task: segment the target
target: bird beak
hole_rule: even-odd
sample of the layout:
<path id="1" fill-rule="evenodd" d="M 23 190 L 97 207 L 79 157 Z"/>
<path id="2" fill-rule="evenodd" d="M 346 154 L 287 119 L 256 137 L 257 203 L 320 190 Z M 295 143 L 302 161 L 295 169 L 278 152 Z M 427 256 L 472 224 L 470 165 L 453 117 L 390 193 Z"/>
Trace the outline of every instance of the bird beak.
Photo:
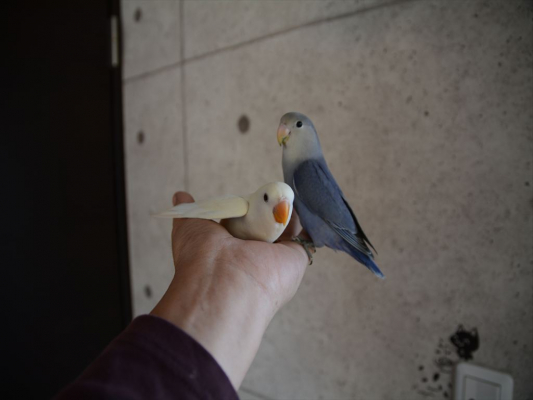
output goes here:
<path id="1" fill-rule="evenodd" d="M 280 124 L 277 133 L 277 139 L 280 146 L 285 144 L 289 139 L 290 130 L 284 123 Z"/>
<path id="2" fill-rule="evenodd" d="M 286 226 L 289 215 L 290 209 L 290 205 L 289 201 L 283 198 L 282 198 L 280 202 L 274 207 L 273 212 L 274 217 L 276 221 L 276 222 L 281 223 Z"/>

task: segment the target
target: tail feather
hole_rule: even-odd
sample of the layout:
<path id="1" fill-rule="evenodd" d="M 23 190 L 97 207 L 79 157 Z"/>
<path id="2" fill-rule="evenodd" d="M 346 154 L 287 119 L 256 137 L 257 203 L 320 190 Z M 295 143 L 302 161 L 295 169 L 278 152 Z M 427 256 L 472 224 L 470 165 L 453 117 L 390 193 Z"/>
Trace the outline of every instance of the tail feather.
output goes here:
<path id="1" fill-rule="evenodd" d="M 365 256 L 363 256 L 367 258 L 363 264 L 378 277 L 381 279 L 383 279 L 386 277 L 385 276 L 381 271 L 377 265 L 372 258 Z"/>
<path id="2" fill-rule="evenodd" d="M 342 246 L 341 250 L 347 253 L 353 257 L 357 261 L 364 265 L 379 278 L 384 279 L 385 275 L 381 271 L 377 265 L 372 258 L 365 254 L 364 254 L 355 248 L 348 244 L 349 243 L 344 242 Z"/>

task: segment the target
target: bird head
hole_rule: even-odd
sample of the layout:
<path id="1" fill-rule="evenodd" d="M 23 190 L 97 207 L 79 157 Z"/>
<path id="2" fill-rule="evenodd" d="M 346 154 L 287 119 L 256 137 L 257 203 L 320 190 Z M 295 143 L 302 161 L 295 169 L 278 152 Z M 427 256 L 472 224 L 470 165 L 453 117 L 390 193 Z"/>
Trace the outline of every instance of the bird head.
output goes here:
<path id="1" fill-rule="evenodd" d="M 280 182 L 274 182 L 264 185 L 251 195 L 250 203 L 250 208 L 248 214 L 251 218 L 265 221 L 265 225 L 273 226 L 275 231 L 279 232 L 278 236 L 282 233 L 290 220 L 292 214 L 294 197 L 294 192 L 287 184 Z"/>
<path id="2" fill-rule="evenodd" d="M 284 152 L 305 158 L 321 155 L 321 149 L 320 144 L 316 130 L 311 120 L 306 116 L 300 113 L 294 112 L 289 112 L 281 117 L 277 133 L 278 144 L 283 147 Z"/>

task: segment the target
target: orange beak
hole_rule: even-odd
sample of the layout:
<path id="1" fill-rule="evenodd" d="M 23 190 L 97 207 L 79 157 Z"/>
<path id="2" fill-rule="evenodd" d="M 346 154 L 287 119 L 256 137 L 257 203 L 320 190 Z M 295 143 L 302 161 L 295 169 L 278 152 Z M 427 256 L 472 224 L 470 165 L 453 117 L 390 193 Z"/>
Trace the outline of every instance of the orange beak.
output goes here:
<path id="1" fill-rule="evenodd" d="M 277 139 L 280 146 L 285 144 L 288 141 L 290 132 L 291 132 L 289 128 L 284 124 L 280 124 L 277 133 Z"/>
<path id="2" fill-rule="evenodd" d="M 287 224 L 290 210 L 290 204 L 286 199 L 282 199 L 274 208 L 273 210 L 273 214 L 276 221 L 276 222 L 281 223 L 285 226 Z"/>

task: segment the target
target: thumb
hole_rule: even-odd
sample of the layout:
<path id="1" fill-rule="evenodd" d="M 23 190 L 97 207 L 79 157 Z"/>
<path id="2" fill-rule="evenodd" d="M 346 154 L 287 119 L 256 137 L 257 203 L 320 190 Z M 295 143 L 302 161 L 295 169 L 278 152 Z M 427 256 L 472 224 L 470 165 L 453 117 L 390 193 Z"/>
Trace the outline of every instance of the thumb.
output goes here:
<path id="1" fill-rule="evenodd" d="M 193 198 L 190 194 L 186 192 L 178 191 L 173 195 L 172 202 L 173 206 L 176 206 L 183 203 L 190 203 L 195 202 Z M 173 222 L 173 228 L 177 228 L 177 226 L 180 222 L 180 219 L 174 217 Z"/>
<path id="2" fill-rule="evenodd" d="M 184 203 L 190 203 L 194 202 L 194 200 L 192 196 L 188 193 L 179 191 L 180 192 L 176 192 L 173 196 L 172 201 L 173 206 L 175 206 Z"/>

